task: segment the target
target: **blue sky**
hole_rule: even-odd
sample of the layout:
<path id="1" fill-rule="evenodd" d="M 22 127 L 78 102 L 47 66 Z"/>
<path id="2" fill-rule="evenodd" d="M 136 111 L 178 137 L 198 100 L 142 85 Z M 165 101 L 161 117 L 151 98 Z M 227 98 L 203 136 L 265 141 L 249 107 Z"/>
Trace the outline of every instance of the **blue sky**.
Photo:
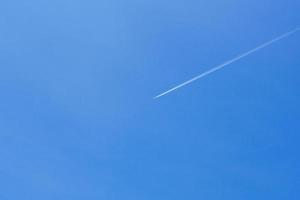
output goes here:
<path id="1" fill-rule="evenodd" d="M 73 0 L 31 1 L 5 0 L 0 2 L 0 182 L 0 199 L 7 200 L 99 199 L 112 200 L 175 200 L 179 199 L 232 200 L 299 199 L 300 170 L 299 150 L 300 86 L 300 33 L 295 34 L 188 86 L 155 101 L 151 98 L 161 92 L 237 55 L 265 42 L 300 25 L 300 2 L 295 0 L 211 1 L 181 0 L 123 1 L 117 0 L 85 1 Z"/>

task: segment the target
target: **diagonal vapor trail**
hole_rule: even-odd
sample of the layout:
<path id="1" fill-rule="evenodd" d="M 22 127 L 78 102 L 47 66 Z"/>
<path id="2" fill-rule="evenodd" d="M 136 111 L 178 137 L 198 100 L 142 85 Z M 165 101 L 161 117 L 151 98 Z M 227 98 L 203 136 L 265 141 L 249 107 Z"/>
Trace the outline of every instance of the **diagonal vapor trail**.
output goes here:
<path id="1" fill-rule="evenodd" d="M 300 30 L 299 26 L 298 28 L 295 29 L 277 37 L 257 47 L 238 56 L 225 62 L 222 64 L 218 65 L 215 67 L 197 76 L 178 85 L 156 96 L 152 99 L 156 99 L 161 97 L 184 86 L 193 82 L 197 80 L 215 72 L 237 61 L 266 47 L 274 43 L 291 35 L 295 33 Z"/>

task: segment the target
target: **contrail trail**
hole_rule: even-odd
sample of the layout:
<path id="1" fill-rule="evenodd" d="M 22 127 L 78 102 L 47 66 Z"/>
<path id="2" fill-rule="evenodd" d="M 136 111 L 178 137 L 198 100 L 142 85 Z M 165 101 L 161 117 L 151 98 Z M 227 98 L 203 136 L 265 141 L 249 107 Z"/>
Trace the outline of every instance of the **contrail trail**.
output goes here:
<path id="1" fill-rule="evenodd" d="M 184 86 L 193 82 L 208 75 L 217 71 L 225 67 L 226 66 L 231 64 L 243 58 L 272 44 L 293 34 L 300 30 L 299 26 L 298 28 L 295 29 L 286 33 L 271 40 L 257 47 L 238 56 L 225 62 L 225 63 L 218 65 L 215 67 L 199 75 L 172 88 L 154 97 L 153 99 L 156 99 L 161 97 Z"/>

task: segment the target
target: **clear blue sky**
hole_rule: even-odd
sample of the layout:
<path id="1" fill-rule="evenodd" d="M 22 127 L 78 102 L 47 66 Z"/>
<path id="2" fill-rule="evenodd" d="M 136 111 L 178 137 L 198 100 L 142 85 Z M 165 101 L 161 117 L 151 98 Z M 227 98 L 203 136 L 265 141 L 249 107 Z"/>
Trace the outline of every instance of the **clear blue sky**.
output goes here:
<path id="1" fill-rule="evenodd" d="M 0 6 L 0 199 L 7 200 L 174 200 L 267 200 L 298 200 L 300 196 L 299 186 L 300 182 L 300 89 L 300 33 L 295 34 L 228 67 L 158 100 L 152 99 L 155 95 L 212 67 L 300 25 L 300 2 L 296 0 L 228 0 L 224 1 L 166 0 L 141 1 L 135 0 L 28 0 L 1 0 Z"/>

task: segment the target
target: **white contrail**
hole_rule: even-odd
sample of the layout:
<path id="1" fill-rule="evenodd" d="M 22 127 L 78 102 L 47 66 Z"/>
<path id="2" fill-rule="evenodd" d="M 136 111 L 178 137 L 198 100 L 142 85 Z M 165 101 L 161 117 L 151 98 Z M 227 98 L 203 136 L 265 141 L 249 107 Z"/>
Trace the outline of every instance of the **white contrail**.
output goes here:
<path id="1" fill-rule="evenodd" d="M 227 61 L 226 62 L 215 67 L 183 83 L 172 88 L 154 97 L 154 99 L 156 99 L 165 95 L 186 85 L 197 80 L 210 74 L 225 67 L 226 66 L 231 64 L 247 56 L 276 42 L 291 35 L 300 30 L 300 28 L 297 28 L 293 30 L 288 32 L 269 41 L 255 48 L 236 57 Z"/>

